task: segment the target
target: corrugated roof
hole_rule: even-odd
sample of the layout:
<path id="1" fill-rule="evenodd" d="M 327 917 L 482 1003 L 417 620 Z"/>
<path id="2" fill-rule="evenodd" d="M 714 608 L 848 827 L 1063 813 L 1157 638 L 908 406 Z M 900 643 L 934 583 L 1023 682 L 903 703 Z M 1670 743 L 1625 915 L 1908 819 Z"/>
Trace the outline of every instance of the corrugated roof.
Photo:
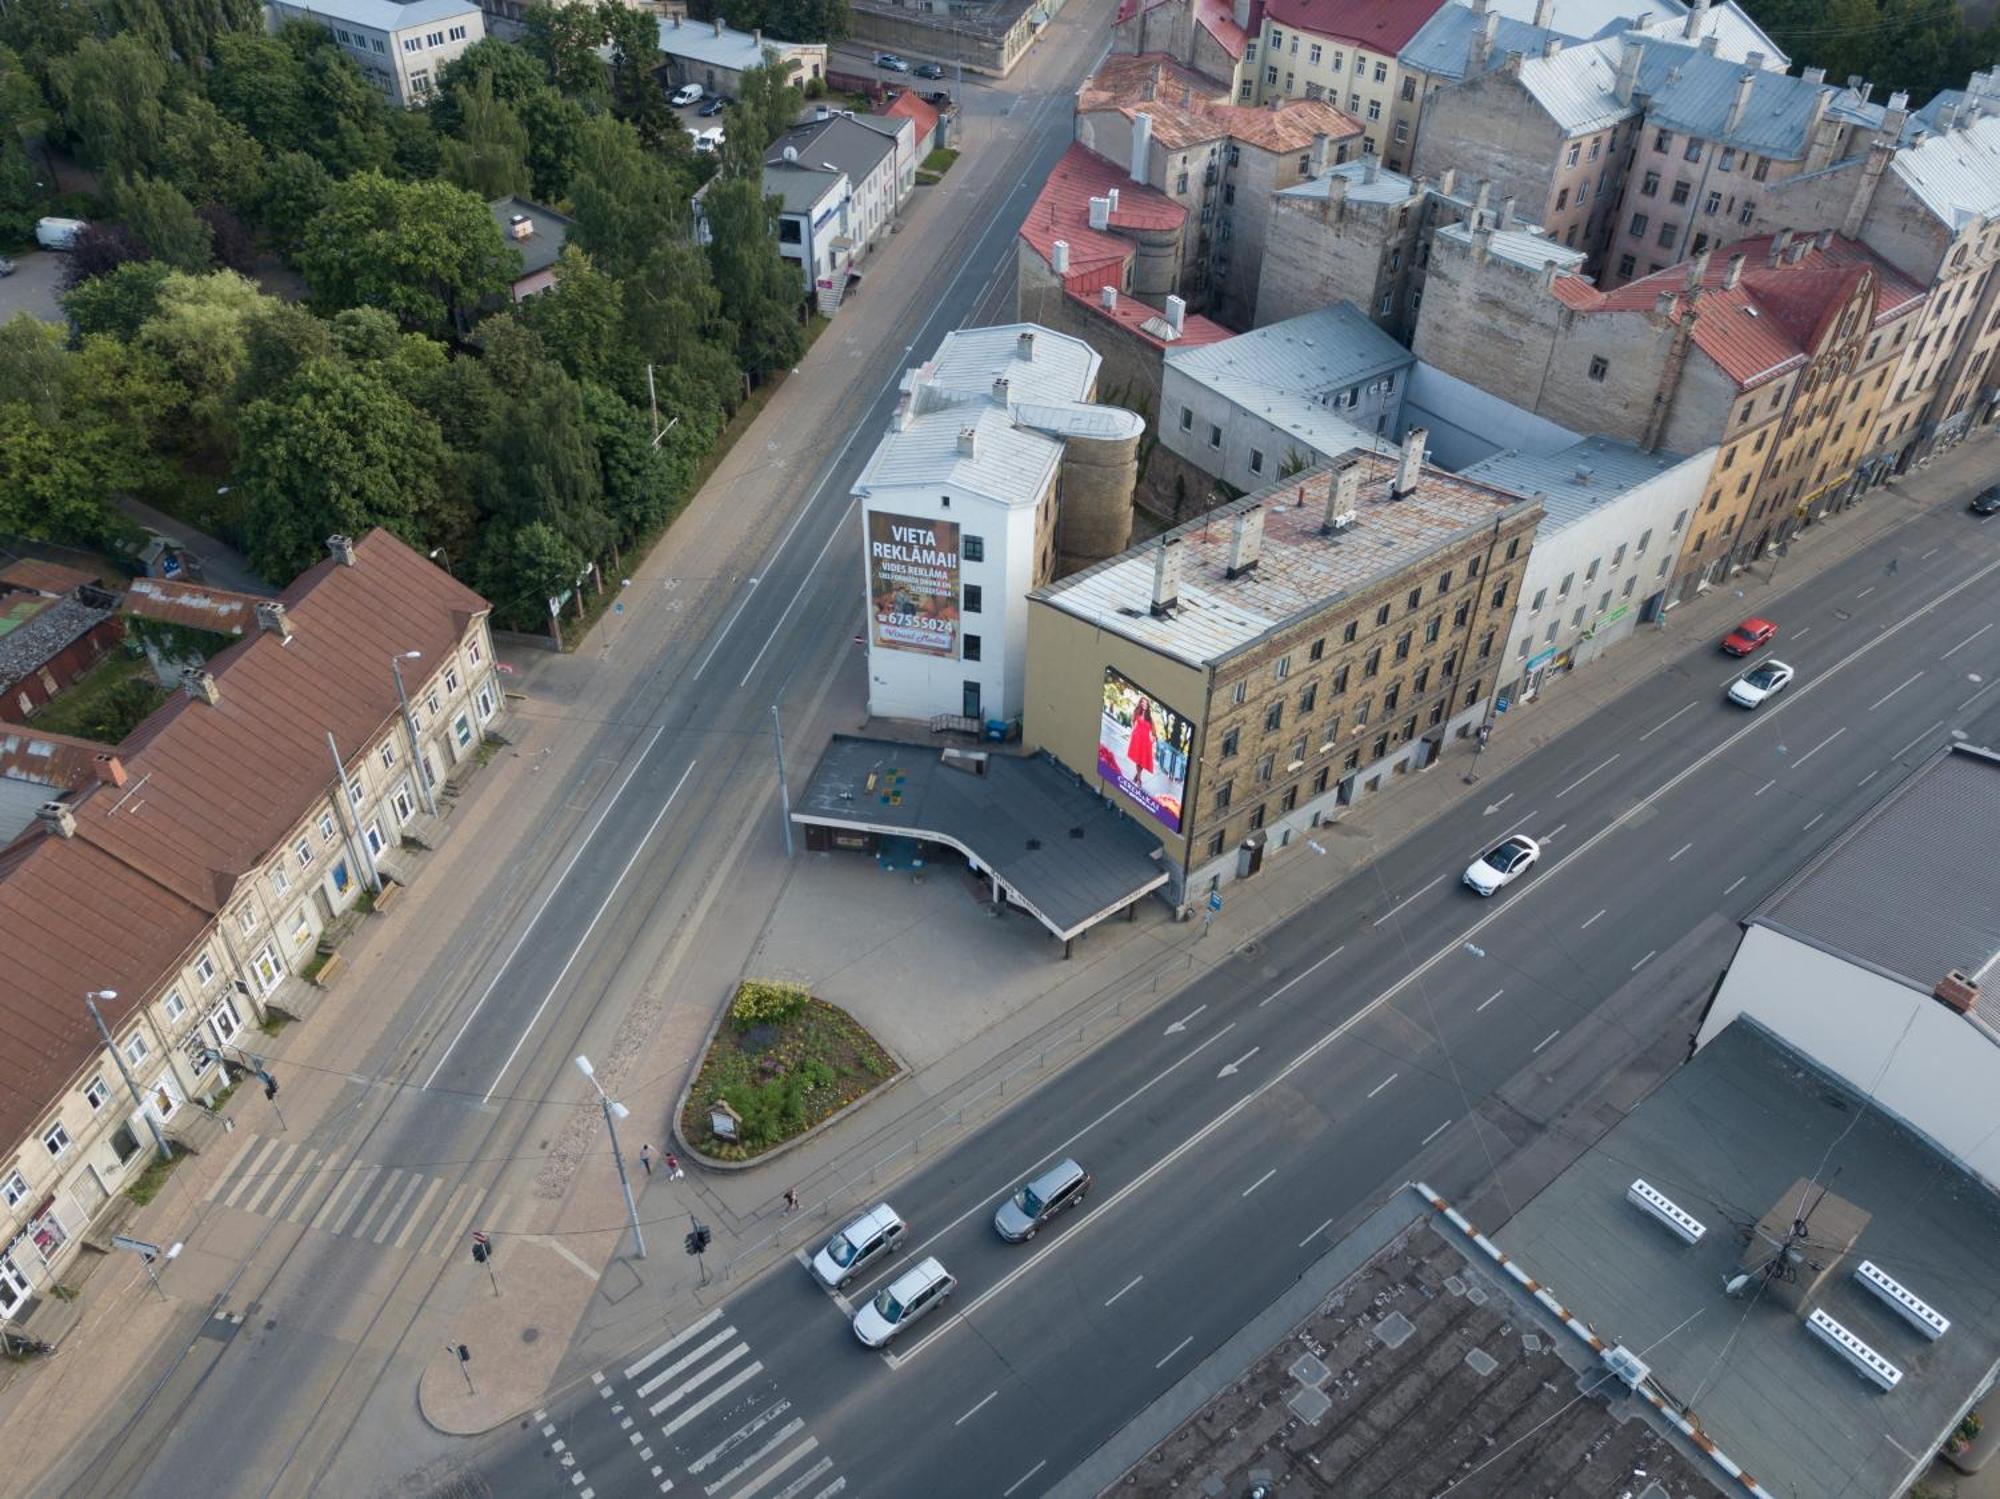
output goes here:
<path id="1" fill-rule="evenodd" d="M 1333 471 L 1326 467 L 1271 486 L 1167 533 L 1183 545 L 1179 605 L 1163 618 L 1151 614 L 1155 539 L 1037 591 L 1031 597 L 1197 668 L 1220 661 L 1280 626 L 1372 585 L 1536 503 L 1426 466 L 1410 495 L 1393 501 L 1388 495 L 1398 466 L 1394 457 L 1358 454 L 1362 477 L 1355 525 L 1335 537 L 1321 532 Z M 1262 551 L 1256 568 L 1234 579 L 1227 578 L 1233 516 L 1260 505 L 1265 513 Z"/>
<path id="2" fill-rule="evenodd" d="M 1928 138 L 1895 153 L 1889 168 L 1940 221 L 1954 232 L 1972 219 L 2000 215 L 2000 117 L 1984 117 L 1968 126 Z"/>
<path id="3" fill-rule="evenodd" d="M 88 989 L 115 988 L 121 997 L 105 1007 L 114 1028 L 161 989 L 248 872 L 254 870 L 326 790 L 330 778 L 326 735 L 330 730 L 346 755 L 379 737 L 398 712 L 390 656 L 420 650 L 424 677 L 454 650 L 487 603 L 383 529 L 357 542 L 355 567 L 323 560 L 281 594 L 294 630 L 288 643 L 265 631 L 238 641 L 208 662 L 221 696 L 212 706 L 177 694 L 118 746 L 128 777 L 122 788 L 99 783 L 72 797 L 77 836 L 65 839 L 32 829 L 0 856 L 0 1138 L 17 1139 L 98 1048 L 79 996 Z"/>
<path id="4" fill-rule="evenodd" d="M 57 597 L 73 593 L 78 587 L 98 584 L 98 574 L 38 558 L 21 558 L 0 568 L 0 594 L 11 588 Z"/>
<path id="5" fill-rule="evenodd" d="M 1202 348 L 1169 351 L 1166 362 L 1192 379 L 1215 388 L 1285 393 L 1311 400 L 1413 365 L 1415 355 L 1366 317 L 1351 302 L 1342 301 L 1319 310 L 1273 323 Z"/>
<path id="6" fill-rule="evenodd" d="M 795 214 L 810 214 L 821 201 L 838 190 L 846 174 L 834 170 L 781 161 L 776 163 L 766 163 L 763 170 L 763 183 L 766 195 L 780 198 L 782 211 Z"/>
<path id="7" fill-rule="evenodd" d="M 1207 346 L 1237 336 L 1235 331 L 1199 314 L 1184 312 L 1181 330 L 1176 333 L 1167 322 L 1162 311 L 1127 295 L 1120 294 L 1114 307 L 1107 309 L 1103 306 L 1099 286 L 1080 286 L 1066 285 L 1067 295 L 1099 317 L 1114 323 L 1158 348 L 1169 350 Z"/>
<path id="8" fill-rule="evenodd" d="M 1412 178 L 1379 165 L 1378 157 L 1368 156 L 1360 160 L 1346 162 L 1330 167 L 1323 175 L 1279 190 L 1279 196 L 1322 201 L 1329 196 L 1331 180 L 1338 178 L 1346 182 L 1346 201 L 1382 204 L 1398 204 L 1407 201 L 1416 190 Z"/>
<path id="9" fill-rule="evenodd" d="M 1267 19 L 1285 27 L 1337 38 L 1377 55 L 1395 56 L 1439 7 L 1443 0 L 1266 0 Z"/>
<path id="10" fill-rule="evenodd" d="M 1046 262 L 1051 261 L 1053 244 L 1060 239 L 1069 245 L 1072 287 L 1078 275 L 1107 266 L 1122 266 L 1135 250 L 1134 241 L 1120 234 L 1092 229 L 1089 224 L 1089 200 L 1119 189 L 1119 209 L 1110 217 L 1111 228 L 1137 231 L 1178 228 L 1186 221 L 1186 208 L 1149 186 L 1132 181 L 1127 171 L 1079 143 L 1072 143 L 1051 169 L 1018 232 Z"/>
<path id="11" fill-rule="evenodd" d="M 0 777 L 34 783 L 45 788 L 45 796 L 80 789 L 111 773 L 107 767 L 117 757 L 102 743 L 12 724 L 0 726 Z"/>
<path id="12" fill-rule="evenodd" d="M 1487 9 L 1501 18 L 1486 66 L 1497 68 L 1509 52 L 1520 52 L 1524 58 L 1538 55 L 1550 36 L 1571 44 L 1614 37 L 1626 31 L 1650 39 L 1698 43 L 1712 34 L 1717 40 L 1717 55 L 1733 62 L 1761 52 L 1763 67 L 1783 73 L 1790 60 L 1736 3 L 1707 7 L 1696 17 L 1694 38 L 1685 36 L 1688 8 L 1678 0 L 1555 0 L 1546 28 L 1535 23 L 1539 0 L 1489 0 Z M 1453 0 L 1430 18 L 1401 52 L 1403 63 L 1433 75 L 1462 80 L 1467 74 L 1470 45 L 1483 23 L 1466 0 Z"/>
<path id="13" fill-rule="evenodd" d="M 1165 149 L 1181 149 L 1226 137 L 1274 151 L 1308 150 L 1321 134 L 1335 143 L 1360 137 L 1362 124 L 1333 106 L 1318 100 L 1286 100 L 1262 109 L 1232 105 L 1226 88 L 1161 53 L 1111 54 L 1078 89 L 1078 115 L 1112 109 L 1129 117 L 1144 112 L 1152 121 L 1153 138 Z"/>
<path id="14" fill-rule="evenodd" d="M 130 582 L 120 604 L 122 612 L 220 634 L 240 636 L 255 626 L 258 597 L 176 580 L 139 578 Z"/>
<path id="15" fill-rule="evenodd" d="M 1537 535 L 1544 538 L 1586 517 L 1632 490 L 1689 460 L 1666 450 L 1645 451 L 1632 444 L 1602 436 L 1589 436 L 1555 453 L 1535 454 L 1508 449 L 1460 470 L 1461 476 L 1542 500 L 1545 512 Z"/>
<path id="16" fill-rule="evenodd" d="M 480 13 L 480 6 L 470 0 L 413 0 L 406 4 L 391 0 L 299 0 L 276 0 L 280 7 L 287 12 L 364 26 L 387 33 Z"/>

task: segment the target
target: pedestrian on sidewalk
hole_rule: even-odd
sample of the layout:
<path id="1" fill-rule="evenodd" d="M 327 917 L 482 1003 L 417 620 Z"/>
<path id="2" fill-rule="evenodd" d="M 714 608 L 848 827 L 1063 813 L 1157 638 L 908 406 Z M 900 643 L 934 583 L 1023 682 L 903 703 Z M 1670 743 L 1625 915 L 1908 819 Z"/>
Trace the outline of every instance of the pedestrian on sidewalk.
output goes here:
<path id="1" fill-rule="evenodd" d="M 685 1174 L 676 1154 L 669 1152 L 664 1157 L 664 1165 L 669 1179 L 677 1181 L 683 1179 Z"/>
<path id="2" fill-rule="evenodd" d="M 653 1162 L 650 1143 L 642 1143 L 640 1154 L 640 1162 L 649 1178 L 653 1173 Z"/>
<path id="3" fill-rule="evenodd" d="M 784 1214 L 788 1215 L 799 1208 L 799 1197 L 798 1188 L 794 1186 L 787 1189 L 784 1195 Z"/>

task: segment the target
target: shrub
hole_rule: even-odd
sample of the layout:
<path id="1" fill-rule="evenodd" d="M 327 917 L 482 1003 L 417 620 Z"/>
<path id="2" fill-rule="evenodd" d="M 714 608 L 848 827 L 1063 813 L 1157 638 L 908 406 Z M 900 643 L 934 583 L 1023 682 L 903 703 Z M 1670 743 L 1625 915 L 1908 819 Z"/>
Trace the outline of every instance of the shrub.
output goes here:
<path id="1" fill-rule="evenodd" d="M 761 1024 L 781 1024 L 794 1020 L 804 1009 L 811 996 L 803 986 L 790 983 L 766 981 L 744 981 L 739 987 L 730 1006 L 730 1020 L 738 1029 L 746 1030 Z"/>

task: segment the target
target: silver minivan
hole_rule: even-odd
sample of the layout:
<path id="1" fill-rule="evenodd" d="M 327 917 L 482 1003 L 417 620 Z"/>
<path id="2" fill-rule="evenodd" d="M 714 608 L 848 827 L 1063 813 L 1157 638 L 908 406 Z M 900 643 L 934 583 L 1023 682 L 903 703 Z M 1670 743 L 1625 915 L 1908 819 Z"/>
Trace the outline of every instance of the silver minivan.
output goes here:
<path id="1" fill-rule="evenodd" d="M 994 1226 L 1001 1237 L 1010 1242 L 1023 1242 L 1032 1238 L 1041 1226 L 1060 1213 L 1082 1203 L 1091 1184 L 1091 1175 L 1072 1159 L 1066 1159 L 1041 1173 L 1024 1185 L 998 1208 L 994 1217 Z"/>
<path id="2" fill-rule="evenodd" d="M 859 1341 L 871 1348 L 884 1346 L 910 1325 L 948 1299 L 957 1283 L 935 1257 L 927 1257 L 901 1274 L 855 1313 L 851 1327 Z"/>
<path id="3" fill-rule="evenodd" d="M 840 1289 L 865 1268 L 879 1259 L 894 1253 L 907 1231 L 907 1224 L 887 1203 L 881 1203 L 847 1225 L 821 1248 L 811 1261 L 811 1268 L 816 1279 L 828 1289 Z"/>

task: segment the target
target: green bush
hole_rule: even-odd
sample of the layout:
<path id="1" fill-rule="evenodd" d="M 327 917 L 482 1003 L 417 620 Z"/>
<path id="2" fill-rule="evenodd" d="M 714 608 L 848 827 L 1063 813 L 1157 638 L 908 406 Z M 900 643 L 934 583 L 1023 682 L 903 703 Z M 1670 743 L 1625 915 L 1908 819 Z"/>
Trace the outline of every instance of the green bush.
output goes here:
<path id="1" fill-rule="evenodd" d="M 742 1031 L 763 1024 L 777 1025 L 791 1021 L 803 1012 L 810 998 L 808 991 L 798 984 L 769 981 L 744 981 L 739 987 L 730 1006 L 730 1021 Z"/>
<path id="2" fill-rule="evenodd" d="M 834 1069 L 818 1059 L 807 1059 L 791 1072 L 759 1085 L 735 1085 L 723 1089 L 723 1097 L 740 1117 L 740 1138 L 745 1145 L 765 1146 L 803 1132 L 814 1121 L 813 1096 L 820 1089 L 834 1085 L 838 1079 Z"/>

